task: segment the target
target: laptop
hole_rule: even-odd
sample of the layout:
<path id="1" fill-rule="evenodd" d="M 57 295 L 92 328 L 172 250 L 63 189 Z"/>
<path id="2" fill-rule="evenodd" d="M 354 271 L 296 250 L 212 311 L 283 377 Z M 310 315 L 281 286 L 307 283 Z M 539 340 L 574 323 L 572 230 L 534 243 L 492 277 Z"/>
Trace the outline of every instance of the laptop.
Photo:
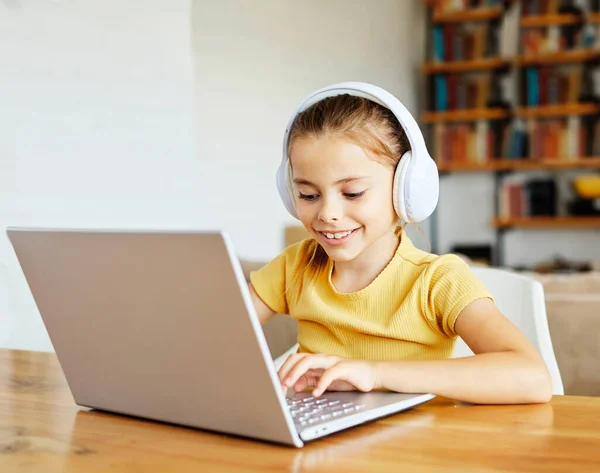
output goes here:
<path id="1" fill-rule="evenodd" d="M 7 232 L 48 333 L 76 404 L 105 411 L 298 447 L 309 441 L 388 415 L 412 408 L 434 398 L 433 394 L 406 394 L 386 392 L 327 392 L 315 400 L 306 392 L 287 396 L 282 389 L 237 256 L 230 238 L 224 231 L 120 230 L 29 228 L 8 227 Z"/>

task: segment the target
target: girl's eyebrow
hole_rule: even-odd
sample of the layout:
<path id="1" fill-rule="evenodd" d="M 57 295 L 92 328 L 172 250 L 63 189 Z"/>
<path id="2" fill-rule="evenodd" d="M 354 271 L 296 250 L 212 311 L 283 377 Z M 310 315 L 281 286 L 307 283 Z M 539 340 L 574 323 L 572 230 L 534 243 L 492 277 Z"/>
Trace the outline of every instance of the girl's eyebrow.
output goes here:
<path id="1" fill-rule="evenodd" d="M 367 176 L 360 176 L 358 177 L 349 177 L 336 181 L 335 184 L 340 184 L 368 178 Z M 293 180 L 296 185 L 307 185 L 311 186 L 316 187 L 315 184 L 314 184 L 309 181 L 305 179 L 298 178 Z"/>

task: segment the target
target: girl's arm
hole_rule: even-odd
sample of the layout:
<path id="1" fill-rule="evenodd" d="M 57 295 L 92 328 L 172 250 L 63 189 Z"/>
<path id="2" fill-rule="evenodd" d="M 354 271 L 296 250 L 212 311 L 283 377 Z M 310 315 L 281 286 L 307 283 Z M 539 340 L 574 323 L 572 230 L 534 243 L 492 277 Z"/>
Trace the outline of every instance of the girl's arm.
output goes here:
<path id="1" fill-rule="evenodd" d="M 490 299 L 479 299 L 466 306 L 457 319 L 455 325 L 455 331 L 465 342 L 476 356 L 435 361 L 417 361 L 377 362 L 374 366 L 377 387 L 403 392 L 428 392 L 468 402 L 490 404 L 525 403 L 537 403 L 549 401 L 552 395 L 552 387 L 550 375 L 542 358 L 530 342 L 498 309 Z"/>
<path id="2" fill-rule="evenodd" d="M 276 314 L 271 308 L 266 305 L 258 295 L 250 282 L 248 285 L 252 300 L 254 305 L 261 324 L 262 325 L 268 321 L 272 317 Z"/>
<path id="3" fill-rule="evenodd" d="M 363 391 L 381 388 L 399 392 L 416 393 L 431 393 L 467 402 L 486 404 L 540 403 L 549 401 L 552 395 L 551 378 L 544 362 L 536 350 L 522 333 L 501 313 L 491 299 L 477 299 L 464 308 L 455 323 L 455 330 L 476 355 L 470 357 L 431 361 L 404 361 L 376 362 L 348 359 L 327 355 L 296 354 L 289 357 L 278 372 L 284 388 L 293 387 L 297 390 L 314 387 L 313 394 L 318 397 L 328 388 L 335 390 L 357 389 Z"/>

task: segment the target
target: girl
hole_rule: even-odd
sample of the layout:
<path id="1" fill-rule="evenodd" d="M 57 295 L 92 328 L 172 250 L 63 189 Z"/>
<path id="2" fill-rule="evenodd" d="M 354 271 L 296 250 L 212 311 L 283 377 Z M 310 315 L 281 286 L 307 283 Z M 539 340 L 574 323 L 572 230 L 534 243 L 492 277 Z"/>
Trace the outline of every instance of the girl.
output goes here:
<path id="1" fill-rule="evenodd" d="M 291 120 L 284 142 L 283 172 L 289 180 L 290 199 L 286 201 L 288 189 L 279 183 L 284 203 L 313 237 L 291 246 L 251 276 L 250 290 L 261 324 L 277 313 L 288 314 L 298 321 L 299 352 L 288 358 L 278 372 L 282 387 L 302 391 L 310 387 L 315 397 L 327 390 L 386 390 L 431 393 L 473 403 L 546 403 L 551 397 L 551 379 L 543 360 L 526 338 L 497 308 L 489 292 L 461 259 L 454 255 L 439 256 L 416 249 L 404 231 L 405 222 L 425 219 L 437 204 L 438 176 L 414 119 L 398 101 L 387 92 L 370 84 L 344 83 L 322 89 L 305 100 Z M 457 335 L 463 339 L 476 356 L 449 360 Z"/>

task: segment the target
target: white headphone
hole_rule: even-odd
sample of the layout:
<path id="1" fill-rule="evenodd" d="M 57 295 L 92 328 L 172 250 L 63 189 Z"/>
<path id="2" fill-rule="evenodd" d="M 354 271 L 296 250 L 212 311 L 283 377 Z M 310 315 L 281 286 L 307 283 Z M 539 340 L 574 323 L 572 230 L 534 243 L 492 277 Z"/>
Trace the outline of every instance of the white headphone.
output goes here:
<path id="1" fill-rule="evenodd" d="M 288 154 L 288 143 L 290 131 L 297 115 L 316 103 L 328 97 L 346 94 L 366 98 L 387 108 L 394 114 L 403 128 L 412 148 L 402 156 L 395 170 L 393 188 L 393 204 L 398 217 L 407 223 L 423 221 L 431 215 L 435 209 L 439 198 L 439 179 L 437 167 L 427 150 L 423 136 L 414 118 L 396 97 L 378 86 L 360 82 L 345 82 L 336 84 L 317 90 L 304 99 L 290 119 L 284 135 L 282 160 L 277 172 L 277 187 L 285 207 L 292 216 L 298 218 L 295 208 L 291 171 Z"/>

